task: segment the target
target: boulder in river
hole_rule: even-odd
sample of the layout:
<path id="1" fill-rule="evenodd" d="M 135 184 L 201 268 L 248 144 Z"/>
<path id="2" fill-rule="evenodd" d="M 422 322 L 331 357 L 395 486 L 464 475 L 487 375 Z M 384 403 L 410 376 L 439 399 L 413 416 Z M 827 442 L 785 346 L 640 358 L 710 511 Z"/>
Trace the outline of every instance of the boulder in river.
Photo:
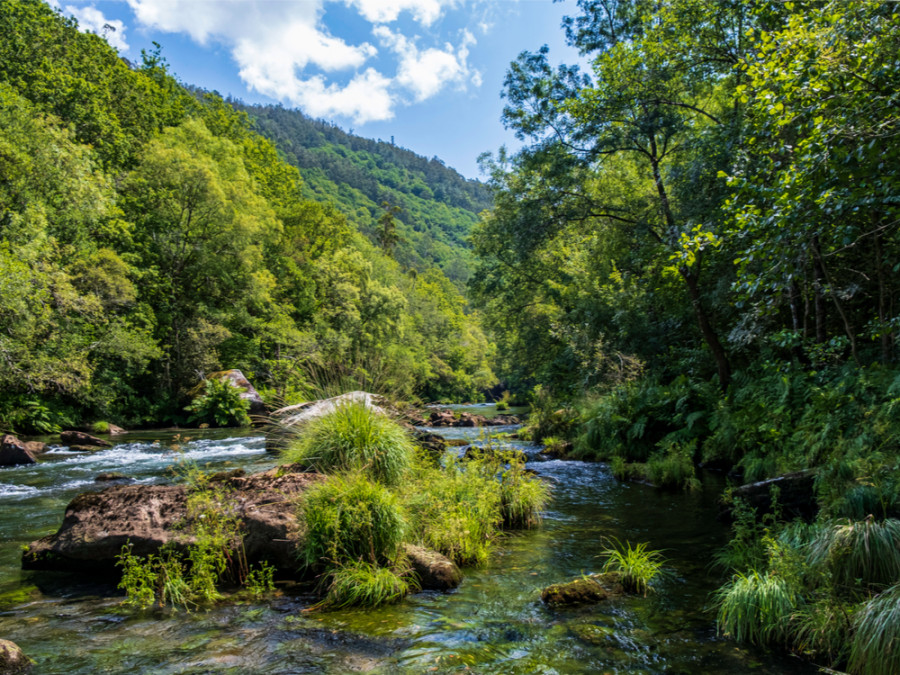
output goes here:
<path id="1" fill-rule="evenodd" d="M 457 565 L 440 553 L 422 547 L 406 544 L 405 549 L 406 555 L 418 580 L 419 587 L 424 590 L 447 591 L 457 587 L 462 582 L 462 575 Z"/>
<path id="2" fill-rule="evenodd" d="M 32 452 L 29 451 L 26 444 L 13 435 L 7 434 L 0 437 L 0 466 L 7 466 L 25 464 L 34 464 L 36 460 Z"/>
<path id="3" fill-rule="evenodd" d="M 586 604 L 595 604 L 614 596 L 621 595 L 624 591 L 616 575 L 609 574 L 587 576 L 568 582 L 553 584 L 543 589 L 541 593 L 541 598 L 544 603 L 553 606 L 572 606 Z"/>
<path id="4" fill-rule="evenodd" d="M 0 638 L 0 672 L 4 675 L 17 675 L 26 673 L 30 671 L 32 666 L 31 661 L 14 642 Z"/>
<path id="5" fill-rule="evenodd" d="M 105 472 L 99 474 L 94 478 L 95 482 L 113 482 L 117 481 L 122 482 L 134 482 L 134 479 L 118 472 Z"/>
<path id="6" fill-rule="evenodd" d="M 182 523 L 186 522 L 188 489 L 186 485 L 115 485 L 101 491 L 80 494 L 68 505 L 62 525 L 57 532 L 31 543 L 22 556 L 22 569 L 77 571 L 101 574 L 115 574 L 115 562 L 124 545 L 131 543 L 133 554 L 141 556 L 157 552 L 163 545 L 171 544 L 177 549 L 186 547 L 193 541 Z M 289 466 L 244 477 L 233 477 L 221 482 L 230 491 L 229 502 L 243 523 L 245 551 L 250 562 L 265 560 L 284 573 L 294 573 L 297 567 L 297 548 L 301 526 L 296 517 L 295 499 L 312 485 L 324 479 L 320 474 L 292 472 Z"/>
<path id="7" fill-rule="evenodd" d="M 61 444 L 70 447 L 88 447 L 92 449 L 113 447 L 110 442 L 80 431 L 69 430 L 60 432 Z"/>

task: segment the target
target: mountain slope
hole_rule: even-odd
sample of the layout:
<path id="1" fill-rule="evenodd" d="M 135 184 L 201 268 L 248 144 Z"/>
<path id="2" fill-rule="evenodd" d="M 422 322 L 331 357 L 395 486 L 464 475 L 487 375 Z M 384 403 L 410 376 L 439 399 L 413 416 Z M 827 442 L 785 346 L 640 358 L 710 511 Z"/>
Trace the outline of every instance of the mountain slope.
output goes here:
<path id="1" fill-rule="evenodd" d="M 250 115 L 255 129 L 273 142 L 289 163 L 299 168 L 304 179 L 305 196 L 316 200 L 333 202 L 360 231 L 374 240 L 378 219 L 385 213 L 384 203 L 401 208 L 396 217 L 400 238 L 393 256 L 403 265 L 420 271 L 435 264 L 458 285 L 463 285 L 469 276 L 470 254 L 468 236 L 480 213 L 491 205 L 490 191 L 483 183 L 465 178 L 437 158 L 428 159 L 391 143 L 358 137 L 328 123 L 311 119 L 300 112 L 277 106 L 246 106 L 232 102 L 237 107 Z"/>

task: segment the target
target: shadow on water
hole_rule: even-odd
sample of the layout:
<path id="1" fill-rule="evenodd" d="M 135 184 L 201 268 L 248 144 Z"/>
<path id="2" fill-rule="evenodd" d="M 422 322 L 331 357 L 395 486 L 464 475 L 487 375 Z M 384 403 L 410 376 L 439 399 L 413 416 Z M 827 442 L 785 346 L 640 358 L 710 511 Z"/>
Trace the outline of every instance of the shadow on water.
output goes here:
<path id="1" fill-rule="evenodd" d="M 727 532 L 715 519 L 715 498 L 721 486 L 715 476 L 706 476 L 703 490 L 690 494 L 660 492 L 646 486 L 617 483 L 602 464 L 541 460 L 534 445 L 508 442 L 529 454 L 529 465 L 553 485 L 554 498 L 540 529 L 506 535 L 486 569 L 466 571 L 465 583 L 453 594 L 424 593 L 379 610 L 308 613 L 311 597 L 283 595 L 263 604 L 226 604 L 204 612 L 127 612 L 120 607 L 121 595 L 112 587 L 59 574 L 20 571 L 19 546 L 58 528 L 67 501 L 86 489 L 97 489 L 92 476 L 102 471 L 120 471 L 146 482 L 164 481 L 177 456 L 170 448 L 175 443 L 199 463 L 217 469 L 235 465 L 258 471 L 274 464 L 260 436 L 216 433 L 173 439 L 172 435 L 134 437 L 90 456 L 60 453 L 37 465 L 0 470 L 0 636 L 16 641 L 36 662 L 35 673 L 417 673 L 430 672 L 523 673 L 811 673 L 815 670 L 795 660 L 741 648 L 716 636 L 709 595 L 721 580 L 707 569 L 713 551 L 726 540 Z M 648 542 L 651 548 L 664 549 L 673 577 L 647 598 L 627 598 L 583 609 L 551 610 L 540 602 L 542 587 L 600 569 L 603 561 L 597 557 L 609 537 Z M 442 433 L 480 443 L 486 438 L 480 429 L 440 429 Z"/>

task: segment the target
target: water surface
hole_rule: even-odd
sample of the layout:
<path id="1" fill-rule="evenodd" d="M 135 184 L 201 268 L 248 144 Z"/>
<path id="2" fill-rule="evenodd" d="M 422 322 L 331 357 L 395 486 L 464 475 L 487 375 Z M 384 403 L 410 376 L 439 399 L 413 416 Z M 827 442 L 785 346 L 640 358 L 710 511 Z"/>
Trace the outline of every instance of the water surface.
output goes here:
<path id="1" fill-rule="evenodd" d="M 146 483 L 169 481 L 179 451 L 210 470 L 241 466 L 253 471 L 272 467 L 276 459 L 265 453 L 263 436 L 220 431 L 126 435 L 113 448 L 87 454 L 53 450 L 37 465 L 0 469 L 0 637 L 15 640 L 36 663 L 35 673 L 406 673 L 442 672 L 511 673 L 813 673 L 813 669 L 796 660 L 745 649 L 718 637 L 709 607 L 710 594 L 721 580 L 707 568 L 712 554 L 727 538 L 727 531 L 715 521 L 715 498 L 721 486 L 707 476 L 704 490 L 690 494 L 660 492 L 643 485 L 617 483 L 603 464 L 540 459 L 537 448 L 527 443 L 509 442 L 529 454 L 529 465 L 553 485 L 554 499 L 539 530 L 509 534 L 499 544 L 488 568 L 467 571 L 462 587 L 449 594 L 422 593 L 392 607 L 311 614 L 312 597 L 286 594 L 257 604 L 230 604 L 195 613 L 128 612 L 120 607 L 121 596 L 113 587 L 60 573 L 24 572 L 19 569 L 20 546 L 57 529 L 68 501 L 82 491 L 103 488 L 92 480 L 100 472 L 119 471 Z M 600 569 L 600 552 L 612 537 L 664 549 L 673 576 L 647 598 L 627 598 L 576 610 L 552 610 L 540 603 L 542 587 Z M 478 443 L 487 439 L 480 429 L 440 429 L 436 432 Z"/>

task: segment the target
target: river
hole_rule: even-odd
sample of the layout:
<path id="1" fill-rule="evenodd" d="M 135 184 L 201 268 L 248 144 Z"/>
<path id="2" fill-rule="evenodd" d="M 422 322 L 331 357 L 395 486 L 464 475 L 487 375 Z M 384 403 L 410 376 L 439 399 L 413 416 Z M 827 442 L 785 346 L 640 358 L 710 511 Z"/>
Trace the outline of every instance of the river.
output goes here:
<path id="1" fill-rule="evenodd" d="M 88 454 L 53 449 L 36 465 L 0 468 L 0 637 L 15 641 L 35 662 L 35 674 L 316 673 L 415 673 L 442 672 L 549 674 L 592 673 L 814 673 L 815 669 L 794 658 L 743 648 L 717 635 L 709 602 L 720 579 L 709 567 L 713 552 L 727 540 L 727 529 L 715 520 L 715 498 L 722 484 L 715 475 L 704 476 L 704 489 L 691 494 L 662 492 L 643 485 L 618 483 L 603 464 L 542 459 L 532 444 L 511 442 L 529 455 L 529 465 L 553 485 L 554 498 L 539 529 L 505 536 L 486 569 L 466 570 L 462 587 L 449 594 L 423 593 L 391 606 L 369 611 L 305 612 L 314 600 L 310 596 L 285 594 L 257 604 L 225 604 L 206 611 L 137 613 L 121 608 L 121 595 L 114 587 L 61 573 L 23 572 L 19 565 L 21 546 L 58 528 L 67 502 L 80 492 L 104 487 L 92 479 L 101 472 L 119 471 L 145 483 L 169 481 L 178 450 L 209 469 L 245 467 L 249 472 L 273 467 L 276 458 L 265 452 L 261 434 L 224 431 L 136 434 L 117 437 L 115 447 Z M 541 604 L 542 587 L 600 569 L 598 554 L 610 536 L 664 550 L 672 576 L 647 598 L 626 598 L 582 609 L 554 610 Z M 478 442 L 479 429 L 439 429 L 437 433 Z"/>

